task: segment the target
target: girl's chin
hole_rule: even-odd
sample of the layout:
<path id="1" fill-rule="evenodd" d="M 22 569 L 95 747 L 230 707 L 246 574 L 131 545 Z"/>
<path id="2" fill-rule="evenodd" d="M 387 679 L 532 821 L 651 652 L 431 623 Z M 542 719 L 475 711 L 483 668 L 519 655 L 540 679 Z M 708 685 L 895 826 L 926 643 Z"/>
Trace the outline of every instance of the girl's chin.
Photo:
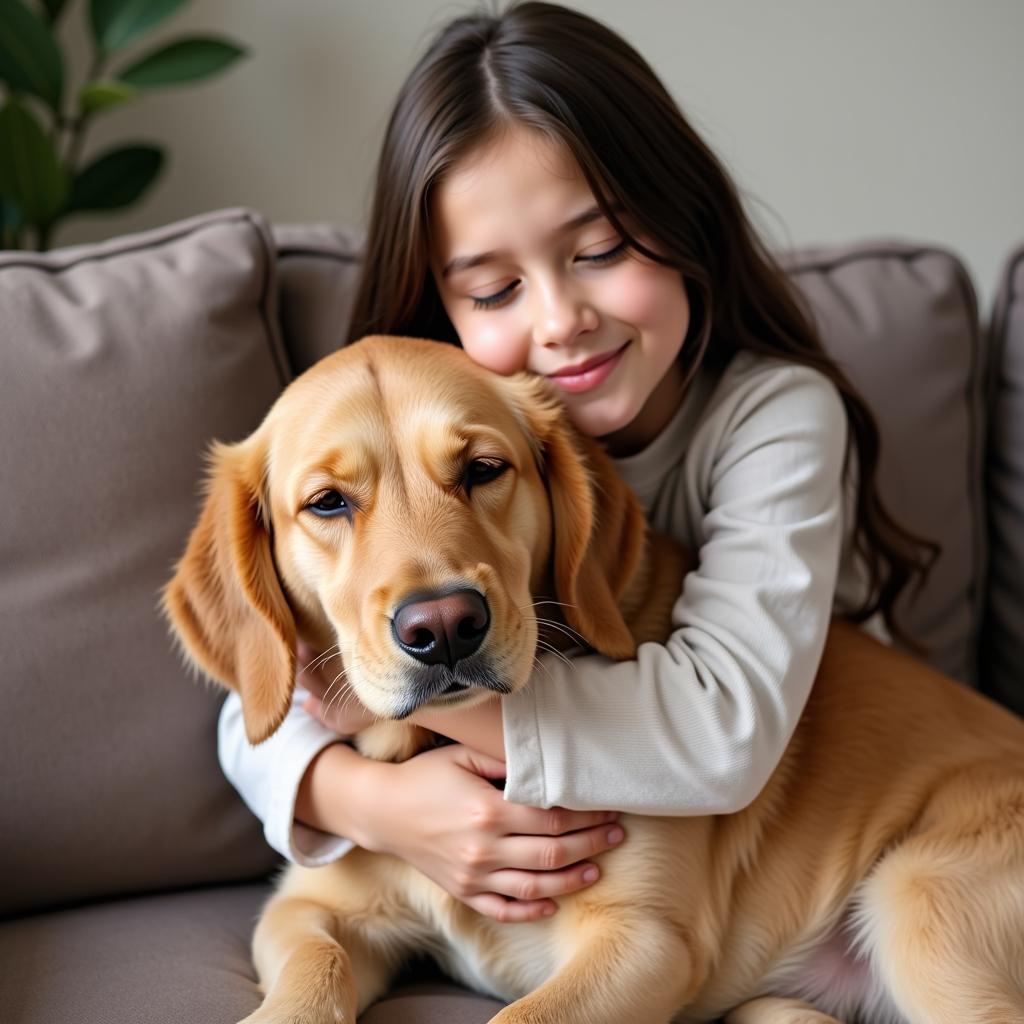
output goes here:
<path id="1" fill-rule="evenodd" d="M 612 445 L 617 437 L 629 428 L 636 418 L 636 413 L 631 410 L 616 410 L 601 407 L 601 403 L 595 402 L 591 408 L 570 408 L 570 403 L 566 403 L 570 418 L 577 429 L 587 436 L 594 437 Z"/>

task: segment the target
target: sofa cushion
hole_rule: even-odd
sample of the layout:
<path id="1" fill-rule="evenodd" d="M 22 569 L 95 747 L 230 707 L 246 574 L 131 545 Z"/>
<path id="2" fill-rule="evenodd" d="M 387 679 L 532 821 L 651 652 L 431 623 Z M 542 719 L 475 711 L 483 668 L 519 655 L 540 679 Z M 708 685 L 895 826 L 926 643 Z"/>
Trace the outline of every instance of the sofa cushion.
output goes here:
<path id="1" fill-rule="evenodd" d="M 221 773 L 216 758 L 216 721 L 222 694 L 187 674 L 158 611 L 158 596 L 197 516 L 204 449 L 212 438 L 236 440 L 254 429 L 288 377 L 276 323 L 273 247 L 267 227 L 252 213 L 236 210 L 196 218 L 150 232 L 44 254 L 0 253 L 0 479 L 5 483 L 0 518 L 0 638 L 5 663 L 0 682 L 5 728 L 0 760 L 4 789 L 0 819 L 0 914 L 119 893 L 255 877 L 275 863 L 256 823 Z"/>
<path id="2" fill-rule="evenodd" d="M 991 420 L 987 461 L 987 485 L 989 504 L 990 567 L 985 624 L 980 649 L 983 670 L 982 689 L 1018 712 L 1024 715 L 1024 244 L 1010 255 L 1003 271 L 990 322 L 991 352 L 988 398 Z"/>
<path id="3" fill-rule="evenodd" d="M 277 225 L 273 227 L 278 263 L 280 314 L 283 337 L 293 372 L 297 375 L 344 343 L 353 309 L 361 256 L 362 234 L 356 230 L 323 224 L 305 225 Z"/>
<path id="4" fill-rule="evenodd" d="M 217 887 L 106 902 L 95 905 L 35 915 L 0 923 L 0 1004 L 6 1024 L 232 1024 L 253 1011 L 261 1002 L 249 954 L 253 924 L 270 890 L 266 884 Z"/>
<path id="5" fill-rule="evenodd" d="M 261 1000 L 250 958 L 251 933 L 260 910 L 271 890 L 268 885 L 235 885 L 105 902 L 98 905 L 46 913 L 0 923 L 0 1003 L 5 1024 L 79 1024 L 102 1021 L 106 1024 L 232 1024 L 256 1009 Z M 419 973 L 433 980 L 401 985 L 361 1016 L 359 1024 L 485 1024 L 502 1005 L 444 981 L 433 969 L 421 969 Z"/>
<path id="6" fill-rule="evenodd" d="M 870 405 L 880 428 L 879 488 L 888 510 L 908 529 L 943 545 L 927 585 L 915 599 L 905 592 L 897 606 L 898 618 L 911 636 L 929 648 L 928 660 L 945 673 L 973 685 L 977 683 L 976 646 L 982 611 L 982 584 L 986 555 L 982 478 L 985 413 L 983 402 L 983 342 L 978 325 L 975 294 L 966 270 L 955 256 L 939 248 L 896 243 L 864 243 L 852 247 L 802 250 L 788 255 L 783 263 L 809 303 L 825 345 Z"/>

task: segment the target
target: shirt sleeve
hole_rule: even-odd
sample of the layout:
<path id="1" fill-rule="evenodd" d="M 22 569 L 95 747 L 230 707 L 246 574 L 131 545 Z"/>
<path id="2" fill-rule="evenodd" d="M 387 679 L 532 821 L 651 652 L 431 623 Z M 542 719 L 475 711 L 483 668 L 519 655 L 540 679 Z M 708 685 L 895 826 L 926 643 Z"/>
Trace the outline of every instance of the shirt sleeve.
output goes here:
<path id="1" fill-rule="evenodd" d="M 252 746 L 246 737 L 240 699 L 236 693 L 230 693 L 223 704 L 218 723 L 218 753 L 222 770 L 249 808 L 263 823 L 265 837 L 270 846 L 290 861 L 305 866 L 316 866 L 328 863 L 347 853 L 355 845 L 350 840 L 325 833 L 296 821 L 294 811 L 299 785 L 312 759 L 328 745 L 339 741 L 339 736 L 305 713 L 301 705 L 308 693 L 297 687 L 291 708 L 280 728 L 262 744 Z"/>
<path id="2" fill-rule="evenodd" d="M 781 758 L 806 701 L 822 655 L 837 583 L 843 530 L 843 470 L 848 428 L 844 406 L 834 385 L 816 370 L 791 366 L 775 373 L 771 383 L 749 389 L 716 429 L 695 432 L 703 443 L 691 446 L 683 466 L 684 487 L 699 544 L 699 567 L 687 574 L 672 613 L 673 630 L 666 644 L 641 644 L 635 660 L 616 663 L 592 653 L 565 662 L 545 654 L 529 688 L 503 699 L 507 799 L 540 807 L 605 808 L 645 814 L 674 815 L 732 813 L 749 804 L 762 789 Z"/>

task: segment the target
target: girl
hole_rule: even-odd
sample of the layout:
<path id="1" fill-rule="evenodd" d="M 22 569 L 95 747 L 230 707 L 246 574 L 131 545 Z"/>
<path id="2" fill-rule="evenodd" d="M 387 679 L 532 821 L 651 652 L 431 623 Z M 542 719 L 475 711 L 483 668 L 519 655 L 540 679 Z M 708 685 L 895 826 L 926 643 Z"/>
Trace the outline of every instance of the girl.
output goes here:
<path id="1" fill-rule="evenodd" d="M 782 755 L 815 676 L 832 613 L 902 637 L 892 620 L 893 603 L 914 574 L 926 575 L 925 545 L 892 521 L 876 492 L 877 431 L 867 407 L 823 348 L 780 272 L 751 230 L 733 184 L 641 57 L 609 29 L 580 13 L 543 3 L 521 3 L 498 15 L 460 17 L 442 30 L 399 93 L 380 160 L 362 278 L 349 340 L 371 333 L 414 335 L 460 344 L 473 360 L 502 375 L 526 369 L 550 378 L 579 430 L 602 439 L 657 527 L 699 554 L 699 566 L 684 579 L 667 645 L 645 644 L 630 663 L 582 654 L 568 664 L 546 655 L 528 691 L 464 712 L 416 720 L 458 741 L 396 766 L 367 761 L 340 740 L 369 722 L 351 696 L 323 701 L 334 672 L 300 670 L 295 707 L 279 732 L 258 749 L 247 746 L 237 696 L 228 697 L 221 719 L 220 750 L 224 770 L 265 825 L 268 842 L 295 862 L 324 863 L 357 844 L 403 857 L 480 913 L 515 922 L 555 912 L 552 898 L 589 885 L 599 872 L 589 859 L 624 838 L 609 809 L 650 814 L 721 814 L 739 810 L 757 795 Z M 505 778 L 504 796 L 486 780 Z"/>

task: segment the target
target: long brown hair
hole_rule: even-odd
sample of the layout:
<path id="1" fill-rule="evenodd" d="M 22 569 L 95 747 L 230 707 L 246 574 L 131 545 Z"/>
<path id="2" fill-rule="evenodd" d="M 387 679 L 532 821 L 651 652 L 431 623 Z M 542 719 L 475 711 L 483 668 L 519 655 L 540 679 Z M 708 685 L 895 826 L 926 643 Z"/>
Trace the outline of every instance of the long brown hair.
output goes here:
<path id="1" fill-rule="evenodd" d="M 372 333 L 405 334 L 459 343 L 431 275 L 429 209 L 432 189 L 455 164 L 511 123 L 525 125 L 564 145 L 575 159 L 603 212 L 632 249 L 681 271 L 691 304 L 691 325 L 680 355 L 687 378 L 702 364 L 722 370 L 737 351 L 745 350 L 813 367 L 834 382 L 844 403 L 857 456 L 855 547 L 868 568 L 869 596 L 850 617 L 859 623 L 880 610 L 895 638 L 920 651 L 893 619 L 893 604 L 914 575 L 922 586 L 940 547 L 908 532 L 892 518 L 877 496 L 878 428 L 868 406 L 825 350 L 785 276 L 749 223 L 734 185 L 718 159 L 697 135 L 651 68 L 629 44 L 601 23 L 578 12 L 545 2 L 512 3 L 503 13 L 483 12 L 451 20 L 438 34 L 402 86 L 389 122 L 378 165 L 364 264 L 348 340 Z M 653 239 L 658 253 L 642 245 L 635 235 Z M 624 218 L 639 227 L 635 234 L 626 229 Z"/>

